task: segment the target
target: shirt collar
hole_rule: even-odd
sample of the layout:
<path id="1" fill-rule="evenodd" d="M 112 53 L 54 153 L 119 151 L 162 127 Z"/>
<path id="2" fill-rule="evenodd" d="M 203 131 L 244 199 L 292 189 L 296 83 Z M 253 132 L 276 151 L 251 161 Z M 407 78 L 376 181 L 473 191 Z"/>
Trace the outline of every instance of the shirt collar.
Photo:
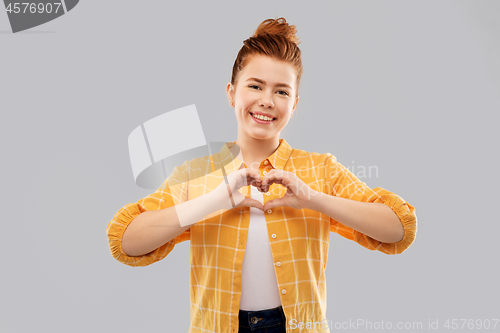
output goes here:
<path id="1" fill-rule="evenodd" d="M 267 158 L 273 167 L 274 168 L 282 170 L 290 157 L 292 149 L 288 143 L 285 139 L 279 139 L 280 144 L 273 154 Z M 238 158 L 234 155 L 232 153 L 230 150 L 235 144 L 235 142 L 227 142 L 222 148 L 219 153 L 220 161 L 224 167 L 225 171 L 228 173 L 239 169 L 243 161 Z"/>
<path id="2" fill-rule="evenodd" d="M 283 170 L 283 169 L 285 165 L 289 159 L 292 151 L 292 149 L 288 143 L 284 139 L 280 139 L 280 144 L 278 148 L 268 159 L 271 164 L 274 168 Z"/>

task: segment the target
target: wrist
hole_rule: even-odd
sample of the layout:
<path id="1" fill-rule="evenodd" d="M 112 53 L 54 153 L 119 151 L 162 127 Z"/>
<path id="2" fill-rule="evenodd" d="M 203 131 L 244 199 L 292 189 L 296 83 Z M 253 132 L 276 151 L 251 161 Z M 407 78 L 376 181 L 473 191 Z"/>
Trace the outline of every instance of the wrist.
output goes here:
<path id="1" fill-rule="evenodd" d="M 321 212 L 322 203 L 326 194 L 323 193 L 318 191 L 313 190 L 309 193 L 309 197 L 305 208 L 316 211 Z"/>
<path id="2" fill-rule="evenodd" d="M 228 185 L 222 184 L 217 189 L 207 194 L 207 199 L 212 207 L 214 207 L 213 211 L 224 210 L 228 210 L 234 208 L 230 198 Z"/>

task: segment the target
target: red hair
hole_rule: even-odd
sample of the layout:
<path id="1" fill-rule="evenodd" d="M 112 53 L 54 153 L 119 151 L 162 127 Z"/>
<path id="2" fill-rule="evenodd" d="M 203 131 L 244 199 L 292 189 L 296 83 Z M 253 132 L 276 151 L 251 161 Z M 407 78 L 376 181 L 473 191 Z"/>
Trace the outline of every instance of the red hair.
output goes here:
<path id="1" fill-rule="evenodd" d="M 298 46 L 300 42 L 296 34 L 296 29 L 294 25 L 289 25 L 284 18 L 277 18 L 275 19 L 268 19 L 262 22 L 257 29 L 254 35 L 243 42 L 243 45 L 238 54 L 234 64 L 231 79 L 231 83 L 235 86 L 239 77 L 239 73 L 248 63 L 252 55 L 262 55 L 269 56 L 278 60 L 289 62 L 296 70 L 297 75 L 296 82 L 297 96 L 300 81 L 303 71 L 301 59 L 301 52 Z"/>

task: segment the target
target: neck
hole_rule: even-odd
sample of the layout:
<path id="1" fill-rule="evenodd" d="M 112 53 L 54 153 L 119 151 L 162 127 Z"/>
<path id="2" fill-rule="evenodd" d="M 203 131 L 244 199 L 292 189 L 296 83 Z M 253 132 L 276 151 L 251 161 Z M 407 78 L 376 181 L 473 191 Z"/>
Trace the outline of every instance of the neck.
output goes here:
<path id="1" fill-rule="evenodd" d="M 258 168 L 258 163 L 265 159 L 274 153 L 279 146 L 279 136 L 264 140 L 260 140 L 252 138 L 243 138 L 239 135 L 236 144 L 240 148 L 243 160 L 243 161 L 250 169 L 253 165 Z"/>

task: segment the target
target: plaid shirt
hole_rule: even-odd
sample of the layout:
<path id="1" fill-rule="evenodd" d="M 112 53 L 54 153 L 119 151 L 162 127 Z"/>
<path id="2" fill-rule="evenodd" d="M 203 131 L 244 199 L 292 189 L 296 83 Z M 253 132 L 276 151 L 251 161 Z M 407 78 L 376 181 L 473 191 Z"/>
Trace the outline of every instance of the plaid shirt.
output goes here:
<path id="1" fill-rule="evenodd" d="M 398 216 L 404 228 L 404 238 L 396 243 L 383 243 L 345 226 L 322 213 L 307 209 L 294 209 L 287 207 L 277 207 L 265 212 L 269 238 L 282 305 L 287 321 L 294 319 L 296 323 L 321 322 L 326 319 L 326 285 L 325 272 L 329 246 L 330 230 L 371 250 L 377 250 L 387 254 L 398 254 L 407 249 L 415 239 L 417 228 L 417 221 L 413 206 L 397 195 L 382 188 L 371 189 L 337 161 L 334 155 L 313 153 L 291 148 L 284 139 L 280 139 L 280 145 L 276 151 L 260 164 L 259 171 L 261 175 L 274 168 L 295 173 L 305 183 L 313 189 L 327 194 L 364 202 L 378 202 L 389 206 Z M 190 285 L 191 323 L 189 332 L 220 332 L 237 333 L 243 262 L 249 225 L 250 207 L 241 207 L 210 214 L 170 241 L 150 253 L 140 256 L 128 256 L 122 251 L 121 240 L 126 227 L 137 215 L 145 211 L 163 209 L 194 198 L 214 190 L 224 180 L 221 165 L 227 174 L 240 168 L 242 161 L 233 156 L 229 148 L 236 144 L 232 142 L 225 145 L 219 153 L 189 161 L 176 168 L 163 184 L 152 194 L 134 203 L 127 204 L 117 212 L 108 225 L 107 232 L 111 253 L 118 261 L 131 266 L 146 266 L 165 258 L 179 242 L 190 240 Z M 285 195 L 286 189 L 279 184 L 272 184 L 268 192 L 263 195 L 265 202 Z M 316 326 L 315 331 L 329 333 L 329 328 Z M 250 198 L 249 185 L 241 189 L 243 194 Z M 287 331 L 292 331 L 288 324 Z"/>

